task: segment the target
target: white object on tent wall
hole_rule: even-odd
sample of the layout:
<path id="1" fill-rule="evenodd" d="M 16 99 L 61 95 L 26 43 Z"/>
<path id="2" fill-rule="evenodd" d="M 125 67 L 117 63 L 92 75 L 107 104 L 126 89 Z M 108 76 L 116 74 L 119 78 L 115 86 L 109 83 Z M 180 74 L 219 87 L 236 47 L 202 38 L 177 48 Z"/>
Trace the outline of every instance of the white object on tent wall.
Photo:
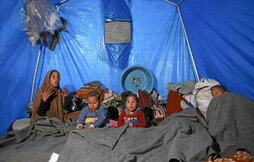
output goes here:
<path id="1" fill-rule="evenodd" d="M 111 21 L 104 23 L 105 42 L 106 43 L 130 43 L 131 41 L 131 22 L 125 21 L 121 21 L 111 20 Z"/>
<path id="2" fill-rule="evenodd" d="M 188 49 L 190 56 L 194 71 L 195 75 L 196 75 L 197 81 L 201 81 L 200 80 L 197 70 L 196 65 L 194 60 L 192 51 L 190 45 L 187 33 L 185 27 L 182 17 L 182 16 L 179 6 L 182 2 L 184 0 L 182 0 L 177 4 L 172 2 L 168 0 L 164 0 L 164 1 L 169 3 L 175 6 L 176 6 L 180 19 L 181 23 L 184 33 L 184 34 L 186 41 Z"/>
<path id="3" fill-rule="evenodd" d="M 25 29 L 28 40 L 32 43 L 33 47 L 40 38 L 40 34 L 44 32 L 48 32 L 52 34 L 54 33 L 54 31 L 59 29 L 63 27 L 62 23 L 55 8 L 52 8 L 48 0 L 25 0 L 25 2 L 23 8 L 24 12 L 23 14 L 25 25 Z"/>
<path id="4" fill-rule="evenodd" d="M 37 74 L 38 68 L 39 63 L 42 49 L 42 46 L 40 46 L 40 49 L 39 49 L 37 58 L 36 65 L 33 78 L 32 86 L 31 90 L 30 101 L 28 107 L 31 109 L 33 105 L 32 98 L 33 100 L 34 91 L 34 87 Z"/>

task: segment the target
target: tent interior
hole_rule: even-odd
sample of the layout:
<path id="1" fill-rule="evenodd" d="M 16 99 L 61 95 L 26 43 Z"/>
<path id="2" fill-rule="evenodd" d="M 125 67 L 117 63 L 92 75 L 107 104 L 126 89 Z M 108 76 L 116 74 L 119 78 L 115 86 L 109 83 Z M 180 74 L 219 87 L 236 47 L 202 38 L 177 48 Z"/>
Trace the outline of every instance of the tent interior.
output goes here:
<path id="1" fill-rule="evenodd" d="M 93 81 L 100 81 L 106 87 L 118 93 L 123 91 L 120 84 L 122 72 L 131 65 L 142 65 L 151 71 L 155 77 L 154 87 L 162 97 L 166 97 L 168 92 L 166 87 L 167 83 L 176 83 L 191 80 L 197 81 L 203 78 L 211 78 L 217 80 L 231 92 L 240 94 L 254 100 L 254 57 L 253 53 L 254 49 L 254 0 L 241 1 L 237 0 L 230 1 L 224 0 L 207 1 L 199 0 L 91 0 L 80 1 L 70 0 L 60 5 L 58 15 L 64 18 L 68 22 L 66 26 L 67 32 L 60 32 L 60 41 L 53 51 L 46 47 L 37 44 L 33 45 L 28 39 L 24 26 L 23 12 L 24 1 L 0 1 L 0 21 L 2 25 L 0 29 L 0 110 L 0 135 L 4 135 L 15 120 L 28 117 L 27 108 L 34 96 L 34 92 L 40 87 L 47 72 L 52 69 L 58 70 L 61 75 L 60 88 L 68 87 L 69 91 L 75 91 L 84 86 L 84 84 Z M 117 21 L 130 22 L 130 42 L 118 43 L 107 43 L 105 37 L 105 26 L 106 21 Z M 48 0 L 51 5 L 57 4 L 61 0 Z"/>

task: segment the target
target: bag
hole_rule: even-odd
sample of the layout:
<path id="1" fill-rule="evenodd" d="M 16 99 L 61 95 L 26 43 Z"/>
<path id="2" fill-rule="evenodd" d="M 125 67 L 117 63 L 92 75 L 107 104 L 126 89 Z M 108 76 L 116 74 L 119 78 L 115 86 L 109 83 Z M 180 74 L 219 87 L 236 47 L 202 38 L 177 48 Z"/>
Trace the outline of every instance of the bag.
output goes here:
<path id="1" fill-rule="evenodd" d="M 138 91 L 139 103 L 139 107 L 144 108 L 148 107 L 152 107 L 154 103 L 154 101 L 150 95 L 147 91 L 139 90 Z"/>
<path id="2" fill-rule="evenodd" d="M 74 96 L 77 98 L 81 98 L 86 99 L 88 98 L 88 95 L 90 91 L 97 91 L 99 93 L 100 97 L 100 99 L 101 103 L 104 99 L 104 90 L 100 87 L 82 87 L 82 88 L 77 91 L 76 91 Z"/>
<path id="3" fill-rule="evenodd" d="M 183 96 L 187 101 L 188 102 L 192 104 L 194 106 L 192 107 L 197 107 L 196 99 L 194 94 L 186 94 L 188 95 L 183 95 Z"/>
<path id="4" fill-rule="evenodd" d="M 195 84 L 195 90 L 194 88 L 193 93 L 195 96 L 196 104 L 195 106 L 200 110 L 202 114 L 206 117 L 206 112 L 208 108 L 209 104 L 213 97 L 211 93 L 211 87 L 216 86 L 214 85 L 219 85 L 221 84 L 217 81 L 213 79 L 208 79 L 202 78 L 200 81 Z"/>

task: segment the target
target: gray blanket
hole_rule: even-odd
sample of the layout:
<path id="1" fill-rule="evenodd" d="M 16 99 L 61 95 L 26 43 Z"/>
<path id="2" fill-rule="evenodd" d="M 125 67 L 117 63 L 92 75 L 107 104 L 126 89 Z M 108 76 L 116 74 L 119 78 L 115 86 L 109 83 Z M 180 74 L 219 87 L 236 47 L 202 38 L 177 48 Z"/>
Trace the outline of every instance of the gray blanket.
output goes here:
<path id="1" fill-rule="evenodd" d="M 204 120 L 197 114 L 195 109 L 187 109 L 184 111 L 173 115 L 163 121 L 159 126 L 148 128 L 133 128 L 126 126 L 118 128 L 109 128 L 93 129 L 77 131 L 72 131 L 69 136 L 68 140 L 63 151 L 61 152 L 59 161 L 64 162 L 76 161 L 79 162 L 103 162 L 107 161 L 109 162 L 146 161 L 159 161 L 163 162 L 172 159 L 177 159 L 180 161 L 205 161 L 210 154 L 214 153 L 212 149 L 213 140 L 207 131 Z"/>
<path id="2" fill-rule="evenodd" d="M 241 149 L 245 150 L 253 154 L 254 154 L 254 102 L 250 100 L 243 96 L 232 93 L 228 93 L 221 96 L 215 97 L 210 103 L 207 113 L 207 121 L 209 129 L 208 130 L 215 140 L 215 144 L 217 145 L 217 152 L 222 156 L 232 156 L 236 150 Z"/>
<path id="3" fill-rule="evenodd" d="M 4 136 L 0 137 L 0 162 L 45 162 L 49 161 L 51 154 L 54 152 L 59 154 L 62 150 L 67 140 L 69 132 L 75 128 L 75 122 L 69 121 L 64 124 L 56 118 L 42 118 L 37 120 L 34 124 L 22 130 L 18 131 L 13 131 L 9 132 Z"/>
<path id="4" fill-rule="evenodd" d="M 211 102 L 208 109 L 206 120 L 194 109 L 189 108 L 179 113 L 176 113 L 163 120 L 159 126 L 148 128 L 133 128 L 126 126 L 119 128 L 111 128 L 107 127 L 82 130 L 75 130 L 75 124 L 72 120 L 64 124 L 55 118 L 42 118 L 38 120 L 31 126 L 16 132 L 10 132 L 4 136 L 0 137 L 0 162 L 47 162 L 53 152 L 60 154 L 58 162 L 101 162 L 122 162 L 157 161 L 162 162 L 174 159 L 181 161 L 204 161 L 211 155 L 232 156 L 237 149 L 242 149 L 254 154 L 254 102 L 237 94 L 228 93 L 214 98 Z"/>

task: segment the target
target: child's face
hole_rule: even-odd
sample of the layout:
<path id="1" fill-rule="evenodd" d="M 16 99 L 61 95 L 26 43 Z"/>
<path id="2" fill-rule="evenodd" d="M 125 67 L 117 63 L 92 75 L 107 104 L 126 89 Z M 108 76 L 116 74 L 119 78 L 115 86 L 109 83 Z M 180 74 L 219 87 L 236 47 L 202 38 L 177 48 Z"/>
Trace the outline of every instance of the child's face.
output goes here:
<path id="1" fill-rule="evenodd" d="M 137 106 L 137 102 L 135 97 L 134 96 L 131 96 L 127 97 L 125 105 L 128 110 L 132 112 L 136 110 Z"/>
<path id="2" fill-rule="evenodd" d="M 90 97 L 88 97 L 88 106 L 90 110 L 94 111 L 98 109 L 100 104 L 99 100 L 94 96 Z"/>
<path id="3" fill-rule="evenodd" d="M 219 96 L 225 93 L 222 89 L 215 87 L 216 88 L 212 88 L 211 92 L 213 97 Z"/>

